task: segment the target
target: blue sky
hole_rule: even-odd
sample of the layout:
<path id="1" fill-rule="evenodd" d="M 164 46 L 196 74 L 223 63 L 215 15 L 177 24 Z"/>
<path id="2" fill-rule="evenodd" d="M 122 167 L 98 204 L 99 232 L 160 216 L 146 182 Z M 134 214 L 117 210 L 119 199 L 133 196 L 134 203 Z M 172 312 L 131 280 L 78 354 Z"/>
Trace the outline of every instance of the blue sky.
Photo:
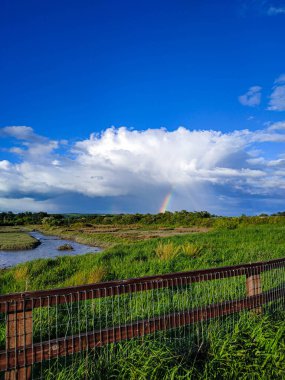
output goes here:
<path id="1" fill-rule="evenodd" d="M 26 1 L 2 0 L 0 7 L 1 57 L 0 120 L 0 209 L 18 211 L 31 209 L 59 212 L 157 212 L 166 196 L 171 193 L 170 210 L 189 209 L 207 209 L 213 213 L 229 214 L 271 212 L 284 209 L 285 171 L 284 163 L 285 97 L 285 0 L 181 1 L 115 1 L 59 0 Z"/>

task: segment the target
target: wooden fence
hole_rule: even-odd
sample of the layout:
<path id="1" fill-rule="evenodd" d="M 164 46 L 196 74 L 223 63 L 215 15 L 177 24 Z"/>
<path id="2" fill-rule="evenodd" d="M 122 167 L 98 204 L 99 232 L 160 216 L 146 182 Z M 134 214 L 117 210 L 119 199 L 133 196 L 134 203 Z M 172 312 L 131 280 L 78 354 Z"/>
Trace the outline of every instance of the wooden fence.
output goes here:
<path id="1" fill-rule="evenodd" d="M 257 313 L 261 313 L 264 305 L 285 299 L 285 282 L 284 276 L 285 258 L 264 262 L 177 273 L 101 283 L 66 288 L 1 295 L 0 300 L 0 320 L 5 331 L 6 339 L 5 346 L 0 353 L 0 379 L 2 374 L 6 380 L 31 379 L 34 364 L 61 357 L 67 357 L 74 354 L 106 345 L 143 336 L 165 330 L 174 329 L 215 318 L 225 316 L 247 310 L 253 310 Z M 95 314 L 101 306 L 89 303 L 99 299 L 113 300 L 117 297 L 122 296 L 119 306 L 124 304 L 124 312 L 126 316 L 130 313 L 127 295 L 142 294 L 149 294 L 156 295 L 160 291 L 172 290 L 172 296 L 178 288 L 181 292 L 197 283 L 205 282 L 208 287 L 214 280 L 217 288 L 221 286 L 222 281 L 230 278 L 239 278 L 238 286 L 239 296 L 235 291 L 229 300 L 224 297 L 209 297 L 209 303 L 199 304 L 199 299 L 193 303 L 193 307 L 183 305 L 174 307 L 172 313 L 154 313 L 146 318 L 137 316 L 127 323 L 127 317 L 124 318 L 124 323 L 120 323 L 120 311 L 117 312 L 117 324 L 113 321 L 111 325 L 100 326 L 96 325 L 98 319 Z M 44 318 L 38 316 L 37 311 L 45 309 L 53 315 L 53 320 L 60 326 L 48 326 L 47 329 L 55 329 L 48 334 L 48 339 L 44 339 L 43 332 L 37 333 L 36 319 L 44 323 Z M 76 315 L 82 312 L 81 305 L 85 305 L 84 310 L 86 321 L 84 325 L 78 320 L 77 334 L 67 334 L 71 320 Z M 63 312 L 67 310 L 67 304 L 77 308 L 68 311 L 69 319 L 63 318 Z M 88 312 L 92 305 L 94 317 Z M 106 319 L 110 313 L 106 311 Z M 267 272 L 267 277 L 261 277 Z M 160 302 L 157 296 L 155 302 Z M 168 302 L 164 296 L 164 302 Z"/>

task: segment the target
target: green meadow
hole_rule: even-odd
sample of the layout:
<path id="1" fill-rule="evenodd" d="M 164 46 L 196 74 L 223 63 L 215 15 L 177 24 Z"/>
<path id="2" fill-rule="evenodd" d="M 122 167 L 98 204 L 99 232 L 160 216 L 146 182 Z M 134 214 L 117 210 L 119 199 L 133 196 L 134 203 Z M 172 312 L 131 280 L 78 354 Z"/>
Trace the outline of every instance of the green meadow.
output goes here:
<path id="1" fill-rule="evenodd" d="M 63 256 L 56 259 L 42 259 L 29 262 L 1 272 L 0 277 L 0 293 L 7 293 L 26 290 L 34 290 L 96 282 L 130 278 L 165 273 L 239 264 L 284 257 L 285 247 L 285 224 L 264 224 L 262 225 L 252 225 L 230 229 L 218 229 L 200 233 L 191 233 L 183 235 L 176 235 L 164 238 L 150 238 L 145 240 L 121 243 L 121 237 L 115 244 L 116 238 L 110 234 L 109 239 L 113 246 L 99 253 L 74 256 Z M 73 234 L 74 239 L 87 243 L 98 237 L 89 233 L 85 239 L 85 234 L 79 231 Z M 66 237 L 61 228 L 54 228 L 48 231 L 52 234 L 57 234 Z"/>
<path id="2" fill-rule="evenodd" d="M 68 226 L 37 226 L 41 231 L 93 245 L 101 241 L 107 248 L 100 253 L 75 256 L 63 256 L 56 259 L 45 259 L 35 260 L 0 272 L 0 293 L 5 293 L 52 288 L 174 272 L 260 261 L 284 257 L 285 247 L 285 223 L 281 217 L 269 220 L 260 219 L 258 223 L 241 223 L 224 218 L 200 229 L 191 232 L 174 226 L 160 226 L 153 228 L 112 226 L 104 227 L 104 232 L 84 223 Z M 159 334 L 151 337 L 118 344 L 89 352 L 90 360 L 86 360 L 86 354 L 75 355 L 69 359 L 51 361 L 44 367 L 35 367 L 34 371 L 40 371 L 46 379 L 101 379 L 274 379 L 285 379 L 285 345 L 284 300 L 276 307 L 266 306 L 260 316 L 247 312 L 172 332 Z M 152 313 L 158 315 L 179 311 L 179 308 L 193 307 L 235 298 L 245 295 L 245 278 L 237 278 L 208 283 L 200 283 L 190 289 L 182 289 L 175 293 L 165 290 L 155 297 L 148 292 L 138 297 L 125 297 L 121 301 L 93 300 L 74 311 L 71 321 L 82 318 L 82 324 L 70 323 L 68 332 L 65 326 L 70 317 L 64 309 L 34 311 L 34 339 L 51 337 L 55 321 L 59 320 L 62 334 L 78 333 L 82 329 L 102 328 L 145 318 Z M 266 274 L 262 277 L 264 290 L 284 285 L 284 271 L 275 272 L 270 276 Z M 0 330 L 0 346 L 5 346 L 5 327 L 2 323 Z"/>

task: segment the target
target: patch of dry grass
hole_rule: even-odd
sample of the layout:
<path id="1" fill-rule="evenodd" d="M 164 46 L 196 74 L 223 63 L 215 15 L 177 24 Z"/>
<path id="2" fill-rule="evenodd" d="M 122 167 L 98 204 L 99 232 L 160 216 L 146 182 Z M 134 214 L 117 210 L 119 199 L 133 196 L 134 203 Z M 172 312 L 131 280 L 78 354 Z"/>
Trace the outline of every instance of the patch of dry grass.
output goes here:
<path id="1" fill-rule="evenodd" d="M 91 270 L 81 270 L 75 273 L 64 285 L 67 286 L 72 286 L 89 284 L 101 282 L 103 281 L 108 272 L 106 268 L 102 266 L 99 266 Z"/>
<path id="2" fill-rule="evenodd" d="M 175 246 L 173 243 L 174 242 L 170 242 L 164 243 L 160 242 L 155 249 L 156 256 L 161 260 L 170 260 L 174 258 L 179 254 L 180 248 Z"/>
<path id="3" fill-rule="evenodd" d="M 25 291 L 27 291 L 29 286 L 29 282 L 28 267 L 24 266 L 17 266 L 14 272 L 14 276 L 15 280 L 21 282 L 25 284 Z"/>
<path id="4" fill-rule="evenodd" d="M 203 248 L 202 246 L 198 246 L 192 243 L 188 242 L 186 243 L 185 243 L 181 246 L 181 250 L 183 254 L 188 255 L 186 256 L 194 257 L 198 256 L 201 252 Z"/>
<path id="5" fill-rule="evenodd" d="M 101 266 L 98 266 L 94 271 L 90 272 L 88 276 L 87 281 L 88 284 L 93 283 L 95 283 L 102 282 L 102 281 L 107 274 L 107 271 L 105 267 Z"/>

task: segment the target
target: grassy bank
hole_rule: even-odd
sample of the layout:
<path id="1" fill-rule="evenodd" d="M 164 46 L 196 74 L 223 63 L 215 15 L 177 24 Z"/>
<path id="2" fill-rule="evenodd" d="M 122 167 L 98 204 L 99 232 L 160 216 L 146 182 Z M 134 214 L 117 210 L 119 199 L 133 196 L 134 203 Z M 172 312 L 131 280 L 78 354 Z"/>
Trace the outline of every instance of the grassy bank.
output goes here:
<path id="1" fill-rule="evenodd" d="M 76 223 L 68 227 L 60 226 L 34 225 L 32 228 L 36 229 L 47 235 L 55 235 L 65 239 L 69 239 L 80 243 L 95 246 L 99 246 L 103 248 L 110 248 L 117 244 L 129 244 L 136 243 L 140 241 L 145 241 L 150 239 L 171 237 L 179 235 L 180 236 L 196 233 L 208 232 L 211 229 L 204 227 L 157 227 L 153 226 L 149 227 L 137 225 L 113 226 L 114 225 L 87 226 L 83 223 Z"/>
<path id="2" fill-rule="evenodd" d="M 44 259 L 32 261 L 0 272 L 0 293 L 6 293 L 25 290 L 28 285 L 28 290 L 74 285 L 99 281 L 130 278 L 148 275 L 236 264 L 284 257 L 285 249 L 285 225 L 260 225 L 256 226 L 241 227 L 233 230 L 218 230 L 205 233 L 196 233 L 171 236 L 164 238 L 153 238 L 131 243 L 119 242 L 112 236 L 108 235 L 114 246 L 100 253 L 75 256 L 66 256 L 55 259 Z M 76 239 L 87 244 L 93 237 L 88 240 L 89 234 L 78 232 Z M 57 230 L 49 230 L 55 235 Z M 67 237 L 65 233 L 61 236 Z"/>
<path id="3" fill-rule="evenodd" d="M 131 243 L 131 241 L 126 237 L 116 235 L 108 229 L 103 229 L 103 228 L 91 231 L 87 229 L 74 226 L 68 227 L 60 227 L 52 226 L 52 227 L 40 225 L 35 225 L 31 227 L 45 234 L 50 235 L 54 235 L 65 239 L 74 241 L 78 243 L 85 244 L 96 247 L 108 248 L 120 243 Z"/>
<path id="4" fill-rule="evenodd" d="M 19 250 L 26 250 L 35 248 L 39 243 L 40 242 L 36 239 L 27 234 L 28 233 L 23 232 L 16 228 L 6 228 L 2 227 L 1 229 L 0 227 L 0 250 L 12 250 L 10 251 Z"/>

